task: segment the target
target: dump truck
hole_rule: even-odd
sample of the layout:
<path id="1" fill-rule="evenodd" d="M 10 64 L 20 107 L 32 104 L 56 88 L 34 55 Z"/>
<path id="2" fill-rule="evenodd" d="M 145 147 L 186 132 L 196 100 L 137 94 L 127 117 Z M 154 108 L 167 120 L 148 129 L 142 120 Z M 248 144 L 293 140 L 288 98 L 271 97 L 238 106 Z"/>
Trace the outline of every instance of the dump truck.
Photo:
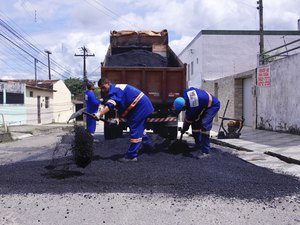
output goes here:
<path id="1" fill-rule="evenodd" d="M 186 88 L 186 67 L 172 50 L 168 44 L 168 30 L 163 30 L 159 32 L 151 31 L 110 31 L 110 44 L 104 60 L 101 64 L 101 77 L 110 79 L 111 83 L 120 84 L 129 84 L 134 86 L 144 92 L 150 99 L 155 110 L 148 119 L 146 125 L 146 130 L 151 130 L 164 138 L 173 139 L 177 139 L 178 123 L 178 117 L 172 109 L 172 104 L 175 98 L 183 95 L 183 92 Z M 121 117 L 119 127 L 104 124 L 104 135 L 105 139 L 110 139 L 120 137 L 127 128 L 125 121 Z M 105 115 L 108 120 L 119 116 L 115 110 Z"/>

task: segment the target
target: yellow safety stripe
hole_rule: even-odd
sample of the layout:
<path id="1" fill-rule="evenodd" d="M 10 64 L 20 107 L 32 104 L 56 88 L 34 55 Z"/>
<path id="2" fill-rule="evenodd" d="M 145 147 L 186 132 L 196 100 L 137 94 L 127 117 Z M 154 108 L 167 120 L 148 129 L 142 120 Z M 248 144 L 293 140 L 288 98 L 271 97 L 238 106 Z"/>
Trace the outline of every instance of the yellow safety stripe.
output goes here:
<path id="1" fill-rule="evenodd" d="M 212 98 L 211 93 L 210 95 L 207 91 L 206 93 L 207 93 L 209 97 L 208 106 L 206 107 L 210 108 L 212 105 Z"/>
<path id="2" fill-rule="evenodd" d="M 134 138 L 130 139 L 131 144 L 132 143 L 135 143 L 142 142 L 142 138 L 132 139 Z"/>
<path id="3" fill-rule="evenodd" d="M 115 106 L 116 106 L 116 102 L 114 100 L 108 99 L 110 100 L 106 101 L 114 105 Z"/>
<path id="4" fill-rule="evenodd" d="M 201 132 L 201 129 L 192 129 L 192 132 L 198 133 L 196 132 Z"/>
<path id="5" fill-rule="evenodd" d="M 189 123 L 193 123 L 193 121 L 189 120 L 188 121 L 185 117 L 185 122 Z"/>
<path id="6" fill-rule="evenodd" d="M 200 133 L 208 135 L 210 135 L 210 131 L 209 130 L 207 131 L 203 131 L 200 129 L 192 129 L 192 132 L 196 133 Z"/>
<path id="7" fill-rule="evenodd" d="M 144 94 L 142 91 L 129 106 L 124 112 L 122 115 L 122 117 L 125 117 L 134 106 L 135 108 L 135 106 L 144 95 Z"/>

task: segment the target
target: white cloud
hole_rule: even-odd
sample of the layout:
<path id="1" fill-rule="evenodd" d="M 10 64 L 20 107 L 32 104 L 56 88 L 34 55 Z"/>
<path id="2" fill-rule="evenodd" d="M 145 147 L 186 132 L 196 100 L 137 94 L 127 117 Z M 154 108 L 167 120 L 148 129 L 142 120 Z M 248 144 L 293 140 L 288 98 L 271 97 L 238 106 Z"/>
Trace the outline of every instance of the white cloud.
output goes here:
<path id="1" fill-rule="evenodd" d="M 1 0 L 0 18 L 8 23 L 27 39 L 29 40 L 42 51 L 46 49 L 52 51 L 51 58 L 61 65 L 71 71 L 73 76 L 82 76 L 82 59 L 73 55 L 79 52 L 78 48 L 85 46 L 96 56 L 87 58 L 87 69 L 88 73 L 100 71 L 98 68 L 106 53 L 109 42 L 109 31 L 114 30 L 126 30 L 130 29 L 153 30 L 159 31 L 166 28 L 169 32 L 169 43 L 175 53 L 179 54 L 194 37 L 203 29 L 242 29 L 251 30 L 258 29 L 259 23 L 256 0 L 251 1 L 243 0 L 154 0 L 150 1 L 136 0 L 70 0 L 66 1 L 56 0 L 39 1 L 35 0 L 13 0 L 9 1 Z M 264 0 L 264 29 L 281 30 L 297 30 L 297 21 L 300 17 L 300 1 L 280 0 Z M 21 66 L 14 68 L 21 73 L 25 70 L 31 78 L 32 66 L 20 61 Z M 9 51 L 7 43 L 1 37 L 0 42 L 0 53 Z M 8 71 L 15 64 L 11 62 L 4 71 Z M 12 72 L 17 77 L 16 70 Z M 0 25 L 0 32 L 4 29 Z M 0 59 L 4 60 L 3 54 Z M 45 76 L 47 71 L 44 67 Z M 31 57 L 27 59 L 32 62 Z"/>

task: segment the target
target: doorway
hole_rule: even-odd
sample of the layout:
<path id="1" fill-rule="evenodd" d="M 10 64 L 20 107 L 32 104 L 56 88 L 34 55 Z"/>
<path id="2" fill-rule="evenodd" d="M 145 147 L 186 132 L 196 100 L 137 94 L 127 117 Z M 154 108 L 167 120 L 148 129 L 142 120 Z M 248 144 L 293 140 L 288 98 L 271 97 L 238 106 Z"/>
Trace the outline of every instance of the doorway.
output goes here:
<path id="1" fill-rule="evenodd" d="M 37 96 L 37 121 L 39 125 L 41 122 L 41 97 L 39 96 Z"/>
<path id="2" fill-rule="evenodd" d="M 247 126 L 251 126 L 252 128 L 253 122 L 253 104 L 252 87 L 252 77 L 250 78 L 243 79 L 243 111 L 244 125 Z"/>

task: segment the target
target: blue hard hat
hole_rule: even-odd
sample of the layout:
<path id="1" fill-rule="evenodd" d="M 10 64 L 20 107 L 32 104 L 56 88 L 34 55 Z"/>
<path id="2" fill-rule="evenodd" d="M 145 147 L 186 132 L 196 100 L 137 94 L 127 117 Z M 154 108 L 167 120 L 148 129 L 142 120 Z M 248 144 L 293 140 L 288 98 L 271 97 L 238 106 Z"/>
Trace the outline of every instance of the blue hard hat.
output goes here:
<path id="1" fill-rule="evenodd" d="M 182 110 L 182 109 L 185 105 L 185 101 L 183 97 L 179 97 L 175 99 L 173 105 L 175 110 Z"/>

